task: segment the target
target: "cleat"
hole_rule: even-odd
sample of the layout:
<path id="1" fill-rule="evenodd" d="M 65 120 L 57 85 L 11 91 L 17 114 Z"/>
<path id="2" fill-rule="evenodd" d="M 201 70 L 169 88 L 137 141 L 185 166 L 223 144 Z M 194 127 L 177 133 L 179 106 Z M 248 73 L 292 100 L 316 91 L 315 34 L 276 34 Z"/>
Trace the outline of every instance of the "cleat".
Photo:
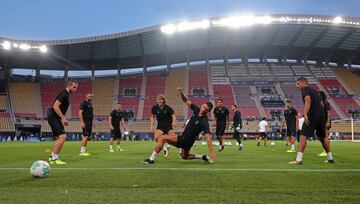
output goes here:
<path id="1" fill-rule="evenodd" d="M 140 161 L 140 164 L 154 164 L 155 163 L 154 160 L 146 159 L 142 161 Z"/>
<path id="2" fill-rule="evenodd" d="M 321 152 L 323 153 L 318 154 L 318 156 L 323 157 L 327 156 L 326 152 Z"/>
<path id="3" fill-rule="evenodd" d="M 169 153 L 169 151 L 164 151 L 164 157 L 167 158 Z"/>
<path id="4" fill-rule="evenodd" d="M 67 163 L 65 162 L 64 162 L 59 159 L 55 160 L 51 160 L 50 163 L 51 164 L 60 165 L 64 165 Z"/>
<path id="5" fill-rule="evenodd" d="M 117 153 L 118 151 L 123 152 L 124 150 L 120 148 L 118 148 L 116 149 Z"/>
<path id="6" fill-rule="evenodd" d="M 80 153 L 79 156 L 83 156 L 87 157 L 91 155 L 90 153 L 84 152 L 85 153 Z"/>
<path id="7" fill-rule="evenodd" d="M 297 152 L 293 149 L 291 150 L 287 150 L 288 153 L 292 153 Z"/>
<path id="8" fill-rule="evenodd" d="M 324 161 L 324 163 L 334 164 L 335 163 L 334 160 L 328 160 Z"/>
<path id="9" fill-rule="evenodd" d="M 206 155 L 203 155 L 202 160 L 203 160 L 209 164 L 212 164 L 213 162 L 213 160 L 209 159 L 211 158 Z"/>
<path id="10" fill-rule="evenodd" d="M 48 159 L 49 163 L 52 159 L 51 155 Z"/>
<path id="11" fill-rule="evenodd" d="M 243 149 L 243 145 L 241 144 L 240 143 L 238 150 L 242 151 L 241 150 Z"/>
<path id="12" fill-rule="evenodd" d="M 295 160 L 293 161 L 288 162 L 288 164 L 291 164 L 302 165 L 302 161 L 299 161 L 299 162 Z"/>
<path id="13" fill-rule="evenodd" d="M 260 143 L 257 143 L 257 146 L 260 146 Z"/>
<path id="14" fill-rule="evenodd" d="M 114 152 L 114 150 L 112 149 L 110 149 L 109 152 Z"/>

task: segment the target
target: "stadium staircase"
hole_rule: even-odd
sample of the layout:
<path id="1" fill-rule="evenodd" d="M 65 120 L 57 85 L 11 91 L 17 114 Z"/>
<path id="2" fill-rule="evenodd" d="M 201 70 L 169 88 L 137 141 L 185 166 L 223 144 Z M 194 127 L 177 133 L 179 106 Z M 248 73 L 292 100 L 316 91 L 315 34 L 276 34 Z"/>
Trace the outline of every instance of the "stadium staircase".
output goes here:
<path id="1" fill-rule="evenodd" d="M 334 109 L 340 118 L 345 118 L 345 116 L 343 112 L 334 100 L 330 97 L 328 97 L 328 101 L 333 109 Z M 323 92 L 327 93 L 326 89 L 324 87 L 321 83 L 317 83 L 317 85 L 321 91 L 325 91 Z"/>
<path id="2" fill-rule="evenodd" d="M 251 93 L 253 96 L 254 97 L 250 97 L 255 101 L 256 106 L 258 109 L 259 113 L 261 117 L 266 117 L 266 113 L 263 106 L 261 104 L 260 100 L 259 100 L 257 91 L 255 86 L 250 86 Z"/>
<path id="3" fill-rule="evenodd" d="M 141 97 L 139 103 L 137 113 L 136 119 L 140 120 L 141 119 L 143 118 L 144 107 L 145 97 Z M 146 87 L 148 86 L 147 83 L 147 74 L 145 74 L 147 73 L 143 74 L 142 80 L 142 84 L 140 94 L 142 96 L 146 96 Z"/>
<path id="4" fill-rule="evenodd" d="M 186 72 L 188 72 L 184 69 L 174 69 L 169 71 L 169 74 L 166 81 L 165 88 L 165 95 L 167 98 L 167 103 L 174 109 L 175 115 L 180 119 L 185 117 L 184 105 L 177 93 L 176 89 L 177 85 L 183 87 L 183 92 L 187 94 L 188 90 L 186 90 L 187 86 L 186 84 L 189 82 L 185 81 L 186 77 Z"/>

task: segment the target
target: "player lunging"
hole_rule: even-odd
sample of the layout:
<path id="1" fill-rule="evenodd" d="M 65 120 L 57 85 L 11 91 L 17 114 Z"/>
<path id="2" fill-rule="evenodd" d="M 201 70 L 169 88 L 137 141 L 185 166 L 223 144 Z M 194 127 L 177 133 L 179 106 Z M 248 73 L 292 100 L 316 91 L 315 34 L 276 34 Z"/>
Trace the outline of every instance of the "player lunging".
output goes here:
<path id="1" fill-rule="evenodd" d="M 114 152 L 113 147 L 113 140 L 115 139 L 117 142 L 116 151 L 122 151 L 124 150 L 120 148 L 120 142 L 122 137 L 121 128 L 122 127 L 125 132 L 126 130 L 126 129 L 124 117 L 124 113 L 121 111 L 122 107 L 121 103 L 119 102 L 118 101 L 117 105 L 116 109 L 115 109 L 111 112 L 108 120 L 109 120 L 109 124 L 111 132 L 111 137 L 109 143 L 109 150 L 110 152 Z"/>
<path id="2" fill-rule="evenodd" d="M 152 106 L 150 122 L 151 120 L 150 127 L 150 131 L 152 132 L 154 131 L 154 127 L 155 115 L 156 117 L 157 123 L 157 127 L 154 136 L 156 142 L 161 136 L 166 135 L 170 135 L 174 136 L 175 135 L 174 130 L 176 127 L 176 117 L 172 108 L 166 104 L 166 99 L 164 95 L 160 94 L 156 97 L 156 101 L 157 105 Z M 165 142 L 163 149 L 164 153 L 164 157 L 168 156 L 169 149 L 169 145 Z"/>
<path id="3" fill-rule="evenodd" d="M 79 112 L 79 116 L 83 133 L 82 134 L 82 139 L 80 152 L 79 156 L 90 156 L 90 153 L 87 152 L 87 143 L 90 137 L 91 137 L 93 124 L 93 112 L 92 99 L 93 95 L 89 92 L 86 96 L 85 100 L 81 102 Z"/>
<path id="4" fill-rule="evenodd" d="M 55 144 L 53 150 L 49 159 L 50 164 L 66 164 L 66 162 L 61 161 L 59 158 L 59 154 L 65 141 L 67 136 L 65 132 L 64 126 L 68 126 L 68 121 L 65 116 L 67 111 L 70 104 L 70 94 L 75 93 L 78 87 L 78 82 L 72 80 L 68 82 L 66 89 L 61 92 L 57 95 L 54 103 L 52 107 L 48 111 L 48 122 L 52 130 L 53 135 L 55 139 Z"/>
<path id="5" fill-rule="evenodd" d="M 207 114 L 212 110 L 213 105 L 209 102 L 202 104 L 200 108 L 192 103 L 183 93 L 181 88 L 177 86 L 177 91 L 178 91 L 184 103 L 185 103 L 190 107 L 193 112 L 189 122 L 186 126 L 184 131 L 180 136 L 174 135 L 165 135 L 159 138 L 153 152 L 149 158 L 144 160 L 139 163 L 144 164 L 153 164 L 156 159 L 157 154 L 161 151 L 165 143 L 169 144 L 182 149 L 180 154 L 182 158 L 187 160 L 196 159 L 201 159 L 209 163 L 216 159 L 213 149 L 212 145 L 212 141 L 210 131 Z M 200 134 L 202 131 L 207 138 L 207 142 L 209 150 L 210 157 L 206 155 L 190 154 L 190 150 L 195 142 L 196 136 Z"/>

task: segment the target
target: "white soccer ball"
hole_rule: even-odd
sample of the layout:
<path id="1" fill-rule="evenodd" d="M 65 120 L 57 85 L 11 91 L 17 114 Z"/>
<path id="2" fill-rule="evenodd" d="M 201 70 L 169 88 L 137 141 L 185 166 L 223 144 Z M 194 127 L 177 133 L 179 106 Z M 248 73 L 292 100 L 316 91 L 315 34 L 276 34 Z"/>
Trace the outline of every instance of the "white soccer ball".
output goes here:
<path id="1" fill-rule="evenodd" d="M 48 162 L 40 160 L 39 160 L 35 162 L 31 165 L 30 171 L 31 175 L 36 178 L 41 178 L 46 177 L 48 176 L 50 171 L 50 167 L 48 163 Z"/>
<path id="2" fill-rule="evenodd" d="M 271 142 L 271 146 L 275 146 L 275 142 Z"/>

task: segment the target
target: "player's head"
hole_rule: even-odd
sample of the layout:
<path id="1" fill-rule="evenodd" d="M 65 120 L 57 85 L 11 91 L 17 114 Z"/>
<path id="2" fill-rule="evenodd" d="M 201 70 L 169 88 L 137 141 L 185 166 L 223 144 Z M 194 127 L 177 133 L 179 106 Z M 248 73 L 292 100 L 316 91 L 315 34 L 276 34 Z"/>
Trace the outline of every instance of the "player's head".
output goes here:
<path id="1" fill-rule="evenodd" d="M 301 77 L 297 79 L 296 83 L 296 87 L 300 89 L 301 89 L 308 86 L 308 81 L 305 77 Z"/>
<path id="2" fill-rule="evenodd" d="M 237 111 L 238 108 L 237 105 L 233 104 L 231 107 L 231 109 L 233 112 Z"/>
<path id="3" fill-rule="evenodd" d="M 210 113 L 213 107 L 213 104 L 211 102 L 207 102 L 203 104 L 202 104 L 200 108 L 200 110 L 201 114 L 206 115 L 209 111 Z"/>
<path id="4" fill-rule="evenodd" d="M 88 101 L 92 101 L 93 95 L 92 93 L 88 93 L 87 95 L 86 93 L 86 100 Z"/>
<path id="5" fill-rule="evenodd" d="M 121 102 L 118 102 L 116 108 L 117 110 L 121 110 L 122 109 L 122 105 Z"/>
<path id="6" fill-rule="evenodd" d="M 218 107 L 222 107 L 223 105 L 223 99 L 219 98 L 218 100 L 217 98 L 217 105 Z"/>
<path id="7" fill-rule="evenodd" d="M 266 119 L 266 117 L 264 117 L 263 116 L 262 121 L 265 121 Z"/>
<path id="8" fill-rule="evenodd" d="M 156 98 L 156 103 L 160 106 L 162 106 L 166 104 L 166 100 L 165 95 L 162 94 L 158 94 Z"/>
<path id="9" fill-rule="evenodd" d="M 320 100 L 322 101 L 326 101 L 327 100 L 327 96 L 326 96 L 325 92 L 320 90 L 319 92 L 318 90 L 318 92 L 320 96 Z"/>
<path id="10" fill-rule="evenodd" d="M 291 108 L 292 107 L 292 103 L 291 100 L 287 99 L 285 102 L 286 109 L 287 108 Z"/>
<path id="11" fill-rule="evenodd" d="M 67 88 L 69 92 L 69 93 L 73 93 L 77 91 L 79 85 L 77 81 L 75 80 L 69 80 L 67 84 Z"/>

